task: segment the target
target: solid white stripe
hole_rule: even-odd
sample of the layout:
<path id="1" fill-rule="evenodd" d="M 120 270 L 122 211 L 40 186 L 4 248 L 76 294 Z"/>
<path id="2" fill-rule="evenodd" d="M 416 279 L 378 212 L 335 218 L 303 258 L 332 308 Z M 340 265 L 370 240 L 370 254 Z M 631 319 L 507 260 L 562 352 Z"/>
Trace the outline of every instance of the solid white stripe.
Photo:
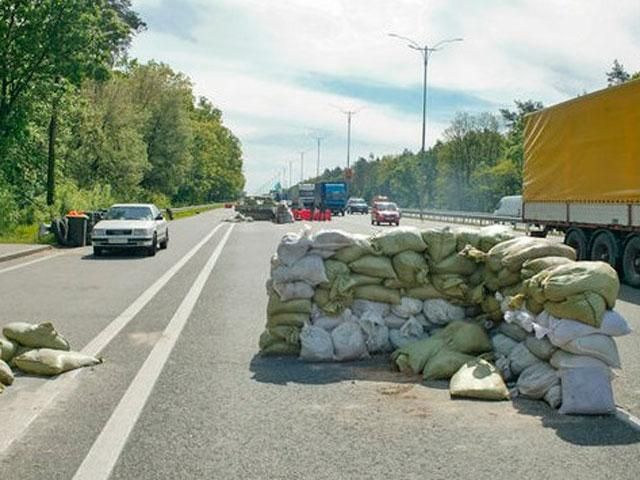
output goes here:
<path id="1" fill-rule="evenodd" d="M 145 362 L 129 387 L 74 476 L 73 480 L 95 480 L 108 479 L 119 457 L 126 442 L 138 419 L 189 317 L 233 229 L 232 224 L 204 267 Z"/>
<path id="2" fill-rule="evenodd" d="M 54 258 L 65 254 L 64 252 L 60 252 L 42 257 L 26 262 L 16 265 L 2 269 L 0 269 L 0 274 L 12 271 L 26 267 L 40 262 Z"/>
<path id="3" fill-rule="evenodd" d="M 16 408 L 7 408 L 11 405 L 4 405 L 0 409 L 0 413 L 5 412 L 5 407 L 11 412 L 2 416 L 2 434 L 0 438 L 0 454 L 5 452 L 12 442 L 19 438 L 40 413 L 45 410 L 60 393 L 73 385 L 73 381 L 81 370 L 75 370 L 48 381 L 35 391 L 16 399 Z M 82 353 L 95 356 L 99 354 L 113 339 L 148 303 L 170 280 L 213 236 L 223 225 L 219 224 L 144 292 L 124 311 L 117 317 L 88 344 L 82 349 Z"/>

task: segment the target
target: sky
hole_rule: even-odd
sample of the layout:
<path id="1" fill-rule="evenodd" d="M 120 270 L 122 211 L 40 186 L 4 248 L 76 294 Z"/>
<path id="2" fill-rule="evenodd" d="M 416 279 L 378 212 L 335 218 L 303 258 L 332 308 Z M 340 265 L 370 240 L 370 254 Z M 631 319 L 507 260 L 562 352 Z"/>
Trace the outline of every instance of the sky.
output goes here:
<path id="1" fill-rule="evenodd" d="M 640 71 L 640 0 L 227 0 L 133 0 L 133 6 L 147 24 L 147 30 L 134 39 L 131 55 L 140 59 L 161 61 L 191 77 L 196 95 L 208 97 L 223 113 L 223 121 L 242 142 L 245 177 L 249 194 L 266 190 L 276 181 L 295 183 L 316 173 L 320 138 L 320 170 L 347 165 L 347 115 L 343 112 L 352 110 L 350 159 L 400 153 L 405 149 L 419 151 L 421 141 L 423 67 L 421 55 L 391 33 L 410 38 L 422 46 L 432 46 L 445 39 L 463 38 L 433 53 L 428 60 L 427 147 L 440 139 L 457 112 L 499 114 L 499 109 L 513 107 L 514 100 L 538 100 L 548 106 L 606 86 L 606 73 L 616 58 L 631 72 Z"/>

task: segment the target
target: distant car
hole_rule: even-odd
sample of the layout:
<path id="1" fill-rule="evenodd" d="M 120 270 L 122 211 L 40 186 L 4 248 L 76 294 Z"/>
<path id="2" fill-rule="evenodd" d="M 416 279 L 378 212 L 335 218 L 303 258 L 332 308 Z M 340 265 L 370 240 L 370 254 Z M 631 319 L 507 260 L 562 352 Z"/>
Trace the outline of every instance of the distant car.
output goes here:
<path id="1" fill-rule="evenodd" d="M 97 223 L 92 230 L 92 241 L 94 256 L 100 256 L 109 250 L 120 249 L 143 248 L 149 256 L 154 256 L 158 248 L 166 250 L 169 240 L 169 231 L 167 222 L 158 208 L 152 204 L 115 204 L 107 212 L 105 218 Z"/>
<path id="2" fill-rule="evenodd" d="M 381 225 L 383 223 L 399 225 L 400 221 L 400 211 L 397 205 L 392 202 L 378 202 L 373 205 L 371 212 L 371 224 Z"/>
<path id="3" fill-rule="evenodd" d="M 352 214 L 357 212 L 363 214 L 369 214 L 369 208 L 367 204 L 364 200 L 365 199 L 352 197 L 348 201 L 346 207 L 347 213 Z"/>
<path id="4" fill-rule="evenodd" d="M 493 213 L 495 216 L 522 217 L 522 195 L 514 195 L 512 196 L 506 196 L 501 198 L 496 207 Z"/>

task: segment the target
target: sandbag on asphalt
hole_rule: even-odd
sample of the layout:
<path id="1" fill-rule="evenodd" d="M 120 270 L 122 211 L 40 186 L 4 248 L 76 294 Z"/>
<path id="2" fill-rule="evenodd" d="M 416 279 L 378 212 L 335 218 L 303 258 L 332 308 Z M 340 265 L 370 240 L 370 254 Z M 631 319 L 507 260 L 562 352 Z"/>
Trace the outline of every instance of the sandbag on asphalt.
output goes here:
<path id="1" fill-rule="evenodd" d="M 0 359 L 0 384 L 8 386 L 12 384 L 14 380 L 14 376 L 10 366 L 4 361 Z"/>
<path id="2" fill-rule="evenodd" d="M 423 373 L 423 380 L 444 380 L 449 379 L 466 363 L 475 359 L 475 357 L 470 355 L 443 348 L 439 352 L 429 359 L 424 368 Z"/>
<path id="3" fill-rule="evenodd" d="M 392 348 L 392 347 L 389 341 L 389 329 L 381 318 L 375 315 L 371 314 L 357 320 L 357 322 L 364 334 L 365 342 L 368 353 L 380 353 L 389 352 Z"/>
<path id="4" fill-rule="evenodd" d="M 391 259 L 387 257 L 379 257 L 371 255 L 367 255 L 349 264 L 349 266 L 353 272 L 365 275 L 382 278 L 391 278 L 396 279 L 397 277 L 393 267 Z"/>
<path id="5" fill-rule="evenodd" d="M 398 280 L 408 285 L 415 286 L 425 285 L 429 283 L 428 276 L 429 268 L 426 260 L 423 255 L 414 251 L 405 251 L 395 255 L 392 259 L 393 267 L 397 275 Z"/>
<path id="6" fill-rule="evenodd" d="M 279 313 L 281 314 L 268 315 L 266 327 L 271 328 L 281 326 L 286 326 L 301 327 L 309 321 L 309 314 L 303 313 Z"/>
<path id="7" fill-rule="evenodd" d="M 331 333 L 335 354 L 335 359 L 339 361 L 354 360 L 368 358 L 368 353 L 363 332 L 358 324 L 352 321 L 348 321 L 335 328 Z"/>
<path id="8" fill-rule="evenodd" d="M 411 317 L 398 329 L 389 329 L 389 339 L 393 348 L 398 349 L 403 347 L 408 344 L 428 337 L 428 333 L 425 332 L 422 324 L 415 318 Z"/>
<path id="9" fill-rule="evenodd" d="M 310 231 L 307 227 L 301 234 L 289 233 L 283 236 L 277 248 L 277 257 L 285 266 L 292 266 L 299 260 L 303 258 L 311 247 Z"/>
<path id="10" fill-rule="evenodd" d="M 602 322 L 599 328 L 594 327 L 574 320 L 556 318 L 547 312 L 543 312 L 536 317 L 536 323 L 535 327 L 537 336 L 547 336 L 552 344 L 560 347 L 571 341 L 581 337 L 597 333 L 612 336 L 623 336 L 628 334 L 632 331 L 625 319 L 618 313 L 608 309 L 603 316 Z"/>
<path id="11" fill-rule="evenodd" d="M 435 228 L 422 231 L 422 238 L 427 247 L 425 254 L 431 262 L 438 263 L 456 252 L 457 244 L 456 234 L 448 227 L 442 228 Z"/>
<path id="12" fill-rule="evenodd" d="M 400 304 L 401 300 L 400 293 L 398 290 L 392 289 L 377 285 L 365 285 L 367 286 L 356 287 L 354 290 L 354 298 L 367 300 L 377 302 L 392 304 Z"/>
<path id="13" fill-rule="evenodd" d="M 0 359 L 6 362 L 8 362 L 12 359 L 15 354 L 17 350 L 17 345 L 12 341 L 6 338 L 0 336 Z"/>
<path id="14" fill-rule="evenodd" d="M 92 366 L 102 363 L 102 360 L 79 352 L 57 350 L 48 348 L 39 348 L 22 354 L 15 358 L 14 362 L 17 367 L 24 372 L 30 374 L 46 376 L 54 376 L 78 368 Z"/>
<path id="15" fill-rule="evenodd" d="M 405 296 L 401 298 L 400 304 L 396 305 L 392 305 L 391 312 L 400 317 L 409 318 L 418 314 L 422 312 L 423 308 L 423 301 Z"/>
<path id="16" fill-rule="evenodd" d="M 509 400 L 509 392 L 501 376 L 495 366 L 482 359 L 477 359 L 464 364 L 451 378 L 449 389 L 451 397 L 470 398 L 489 400 Z"/>
<path id="17" fill-rule="evenodd" d="M 267 328 L 268 332 L 276 339 L 279 341 L 283 341 L 294 345 L 300 345 L 300 327 L 288 326 L 281 325 L 279 326 Z"/>
<path id="18" fill-rule="evenodd" d="M 510 366 L 512 371 L 515 375 L 519 375 L 527 368 L 537 363 L 541 363 L 541 360 L 529 351 L 524 342 L 517 345 L 511 352 L 508 357 L 510 362 Z"/>
<path id="19" fill-rule="evenodd" d="M 532 365 L 524 369 L 518 378 L 516 385 L 520 394 L 528 398 L 539 400 L 543 398 L 549 389 L 558 384 L 560 381 L 556 370 L 543 361 Z"/>
<path id="20" fill-rule="evenodd" d="M 286 283 L 298 281 L 303 281 L 313 286 L 315 286 L 328 281 L 325 272 L 323 260 L 320 256 L 314 255 L 308 255 L 295 262 L 292 266 L 280 265 L 274 268 L 272 272 L 272 278 L 274 282 L 281 283 Z"/>
<path id="21" fill-rule="evenodd" d="M 557 384 L 550 388 L 544 396 L 543 399 L 551 408 L 558 409 L 562 402 L 562 394 L 561 385 Z"/>
<path id="22" fill-rule="evenodd" d="M 439 338 L 444 340 L 446 345 L 449 349 L 468 354 L 480 354 L 492 351 L 492 344 L 486 332 L 483 328 L 476 324 L 464 321 L 453 321 L 442 330 L 434 334 L 432 338 Z"/>
<path id="23" fill-rule="evenodd" d="M 551 366 L 558 370 L 564 370 L 569 369 L 590 367 L 601 368 L 607 371 L 611 379 L 614 374 L 610 367 L 604 362 L 594 357 L 582 355 L 576 355 L 559 349 L 554 353 L 549 362 Z"/>
<path id="24" fill-rule="evenodd" d="M 6 338 L 14 341 L 24 346 L 34 348 L 48 348 L 58 350 L 69 350 L 70 348 L 68 341 L 56 331 L 52 323 L 48 322 L 42 323 L 38 325 L 21 322 L 14 322 L 6 325 L 3 329 L 3 333 Z"/>
<path id="25" fill-rule="evenodd" d="M 427 247 L 419 230 L 414 227 L 402 227 L 375 234 L 370 241 L 374 251 L 389 256 L 393 256 L 404 251 L 408 251 L 423 252 Z"/>
<path id="26" fill-rule="evenodd" d="M 592 368 L 578 368 L 561 371 L 562 399 L 562 405 L 558 413 L 565 414 L 581 414 L 594 415 L 613 414 L 616 410 L 610 380 L 608 374 L 605 370 L 591 367 Z"/>
<path id="27" fill-rule="evenodd" d="M 330 333 L 319 327 L 309 325 L 305 325 L 300 332 L 300 356 L 303 360 L 310 361 L 332 361 L 334 357 L 334 350 L 332 338 Z"/>
<path id="28" fill-rule="evenodd" d="M 264 356 L 298 356 L 300 351 L 300 347 L 301 346 L 275 340 L 266 331 L 261 335 L 259 344 L 260 348 L 260 354 Z"/>
<path id="29" fill-rule="evenodd" d="M 600 334 L 592 334 L 571 341 L 561 347 L 565 351 L 578 355 L 584 355 L 599 359 L 611 367 L 616 368 L 620 368 L 620 360 L 617 347 L 615 342 L 611 337 Z"/>
<path id="30" fill-rule="evenodd" d="M 391 358 L 394 366 L 403 373 L 408 373 L 418 374 L 422 372 L 428 360 L 445 346 L 445 339 L 430 337 L 425 339 L 410 343 L 400 348 L 393 352 Z"/>
<path id="31" fill-rule="evenodd" d="M 307 299 L 299 299 L 287 301 L 283 301 L 276 295 L 270 295 L 267 308 L 267 313 L 269 316 L 286 313 L 298 313 L 310 315 L 311 311 L 311 300 Z"/>
<path id="32" fill-rule="evenodd" d="M 323 230 L 313 235 L 311 239 L 312 241 L 313 248 L 324 250 L 338 250 L 355 244 L 356 240 L 352 234 L 337 229 L 335 230 Z"/>
<path id="33" fill-rule="evenodd" d="M 425 300 L 423 306 L 423 312 L 428 321 L 436 324 L 445 325 L 456 320 L 463 320 L 465 317 L 465 312 L 464 308 L 453 304 L 443 299 L 434 299 L 430 300 Z"/>
<path id="34" fill-rule="evenodd" d="M 341 314 L 337 315 L 325 315 L 322 311 L 316 316 L 312 318 L 311 323 L 315 326 L 322 328 L 327 331 L 331 331 L 332 330 L 343 322 L 351 320 L 353 316 L 351 310 L 347 308 Z"/>

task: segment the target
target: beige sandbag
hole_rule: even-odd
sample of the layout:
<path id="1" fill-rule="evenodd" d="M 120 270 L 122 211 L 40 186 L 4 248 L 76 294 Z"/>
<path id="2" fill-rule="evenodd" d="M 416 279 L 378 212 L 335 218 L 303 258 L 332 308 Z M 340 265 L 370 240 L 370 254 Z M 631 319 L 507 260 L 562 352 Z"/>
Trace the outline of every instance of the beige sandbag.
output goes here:
<path id="1" fill-rule="evenodd" d="M 387 257 L 379 257 L 371 255 L 367 255 L 349 264 L 350 269 L 354 272 L 365 275 L 382 278 L 397 278 L 395 271 L 394 271 L 391 259 Z"/>
<path id="2" fill-rule="evenodd" d="M 456 250 L 459 252 L 469 245 L 472 247 L 477 249 L 480 243 L 480 233 L 478 229 L 470 227 L 459 227 L 455 229 L 456 241 Z"/>
<path id="3" fill-rule="evenodd" d="M 492 271 L 497 272 L 503 269 L 502 259 L 511 251 L 516 251 L 529 245 L 536 242 L 536 239 L 532 237 L 518 237 L 497 244 L 487 252 L 486 264 Z"/>
<path id="4" fill-rule="evenodd" d="M 581 261 L 558 266 L 550 270 L 545 270 L 548 274 L 543 283 L 545 299 L 551 301 L 560 301 L 577 294 L 588 292 L 597 292 L 605 299 L 608 308 L 613 309 L 618 295 L 620 285 L 617 273 L 608 263 L 602 262 Z"/>
<path id="5" fill-rule="evenodd" d="M 547 257 L 537 258 L 528 260 L 523 263 L 521 271 L 521 276 L 524 280 L 530 278 L 542 271 L 556 266 L 574 262 L 569 258 L 558 256 L 549 256 Z"/>
<path id="6" fill-rule="evenodd" d="M 371 244 L 375 252 L 381 253 L 387 256 L 392 256 L 404 251 L 408 251 L 423 252 L 427 247 L 418 229 L 414 227 L 402 227 L 378 233 L 371 238 Z"/>
<path id="7" fill-rule="evenodd" d="M 422 231 L 422 238 L 427 246 L 425 254 L 432 262 L 437 263 L 456 252 L 457 244 L 456 234 L 448 227 L 443 228 L 433 228 Z"/>
<path id="8" fill-rule="evenodd" d="M 445 297 L 453 299 L 461 300 L 465 299 L 469 288 L 465 281 L 464 277 L 458 275 L 448 274 L 439 274 L 437 275 L 432 275 L 431 280 L 436 289 Z"/>
<path id="9" fill-rule="evenodd" d="M 451 378 L 449 389 L 451 397 L 471 398 L 487 400 L 509 400 L 509 392 L 500 374 L 495 366 L 482 359 L 477 359 L 464 364 Z"/>
<path id="10" fill-rule="evenodd" d="M 281 326 L 285 326 L 302 327 L 304 324 L 309 322 L 310 315 L 305 313 L 280 313 L 282 314 L 268 315 L 266 324 L 268 328 L 272 328 Z"/>
<path id="11" fill-rule="evenodd" d="M 366 275 L 358 274 L 351 274 L 350 278 L 352 283 L 354 287 L 368 285 L 380 285 L 384 279 L 378 277 L 374 277 Z"/>
<path id="12" fill-rule="evenodd" d="M 270 295 L 267 310 L 268 315 L 275 315 L 283 313 L 304 313 L 309 315 L 311 311 L 311 299 L 299 299 L 283 302 L 278 295 Z"/>
<path id="13" fill-rule="evenodd" d="M 454 253 L 436 263 L 430 263 L 430 268 L 433 273 L 438 274 L 452 274 L 468 276 L 474 273 L 477 267 L 477 263 L 464 255 L 458 253 Z"/>
<path id="14" fill-rule="evenodd" d="M 500 243 L 514 238 L 515 234 L 511 228 L 503 225 L 496 224 L 480 228 L 479 231 L 479 237 L 478 248 L 484 252 L 489 252 L 491 248 Z"/>
<path id="15" fill-rule="evenodd" d="M 295 345 L 300 345 L 300 334 L 301 330 L 299 326 L 282 325 L 277 326 L 268 328 L 269 334 L 280 341 L 284 341 L 285 343 L 289 343 Z"/>
<path id="16" fill-rule="evenodd" d="M 265 340 L 266 346 L 260 350 L 260 354 L 264 356 L 285 356 L 283 355 L 292 356 L 298 356 L 300 352 L 300 346 L 284 342 L 274 342 L 270 343 Z M 263 338 L 267 333 L 266 331 L 261 338 L 261 345 L 263 342 Z"/>
<path id="17" fill-rule="evenodd" d="M 414 251 L 404 251 L 394 256 L 392 260 L 393 267 L 397 275 L 399 281 L 404 282 L 404 284 L 415 286 L 423 285 L 429 283 L 428 276 L 429 268 L 426 260 L 424 256 Z"/>
<path id="18" fill-rule="evenodd" d="M 528 260 L 546 257 L 565 257 L 571 260 L 576 260 L 576 253 L 574 249 L 567 245 L 541 238 L 529 237 L 525 237 L 535 240 L 529 244 L 520 246 L 516 249 L 507 249 L 506 254 L 502 259 L 502 265 L 513 272 L 520 272 L 524 262 Z"/>
<path id="19" fill-rule="evenodd" d="M 354 298 L 361 299 L 390 304 L 401 304 L 401 296 L 399 290 L 392 289 L 377 285 L 367 285 L 354 288 Z"/>
<path id="20" fill-rule="evenodd" d="M 317 304 L 321 309 L 324 312 L 331 315 L 338 315 L 340 314 L 353 303 L 353 295 L 346 295 L 338 299 L 331 299 L 332 294 L 331 290 L 321 288 L 317 288 L 314 293 L 313 302 Z"/>
<path id="21" fill-rule="evenodd" d="M 425 339 L 410 343 L 392 353 L 391 358 L 394 366 L 404 373 L 409 373 L 418 374 L 422 372 L 428 360 L 444 347 L 445 343 L 444 339 L 431 337 Z"/>
<path id="22" fill-rule="evenodd" d="M 4 361 L 0 359 L 0 384 L 7 386 L 12 384 L 14 380 L 14 376 L 10 366 Z"/>
<path id="23" fill-rule="evenodd" d="M 550 301 L 544 302 L 544 309 L 549 313 L 558 318 L 562 318 L 576 320 L 595 327 L 600 327 L 606 308 L 606 301 L 601 295 L 595 292 L 585 292 L 573 295 L 559 302 Z"/>
<path id="24" fill-rule="evenodd" d="M 17 345 L 12 341 L 4 337 L 0 336 L 0 359 L 8 363 L 12 359 L 15 354 L 17 349 Z"/>
<path id="25" fill-rule="evenodd" d="M 477 324 L 464 321 L 457 320 L 450 323 L 442 330 L 433 335 L 433 338 L 443 339 L 447 347 L 451 350 L 463 353 L 476 355 L 492 351 L 492 344 L 487 334 L 486 330 Z"/>
<path id="26" fill-rule="evenodd" d="M 83 367 L 92 366 L 102 363 L 102 359 L 97 358 L 77 352 L 56 350 L 47 348 L 35 349 L 20 355 L 14 359 L 14 362 L 19 369 L 26 373 L 37 375 L 50 376 L 58 375 L 67 371 Z"/>
<path id="27" fill-rule="evenodd" d="M 427 284 L 420 287 L 411 288 L 406 290 L 406 296 L 423 300 L 437 299 L 442 298 L 442 293 L 435 288 L 432 284 Z"/>
<path id="28" fill-rule="evenodd" d="M 52 323 L 48 322 L 42 323 L 37 325 L 24 322 L 14 322 L 6 325 L 3 329 L 3 333 L 6 338 L 14 341 L 24 346 L 34 348 L 48 348 L 60 350 L 69 350 L 70 347 L 68 341 L 56 331 Z"/>
<path id="29" fill-rule="evenodd" d="M 424 368 L 423 373 L 423 380 L 442 380 L 449 379 L 467 362 L 474 360 L 473 356 L 445 348 L 442 348 L 439 352 L 429 359 Z"/>
<path id="30" fill-rule="evenodd" d="M 363 235 L 354 234 L 353 237 L 356 243 L 352 245 L 337 250 L 332 258 L 348 264 L 366 255 L 375 254 L 368 237 Z"/>

